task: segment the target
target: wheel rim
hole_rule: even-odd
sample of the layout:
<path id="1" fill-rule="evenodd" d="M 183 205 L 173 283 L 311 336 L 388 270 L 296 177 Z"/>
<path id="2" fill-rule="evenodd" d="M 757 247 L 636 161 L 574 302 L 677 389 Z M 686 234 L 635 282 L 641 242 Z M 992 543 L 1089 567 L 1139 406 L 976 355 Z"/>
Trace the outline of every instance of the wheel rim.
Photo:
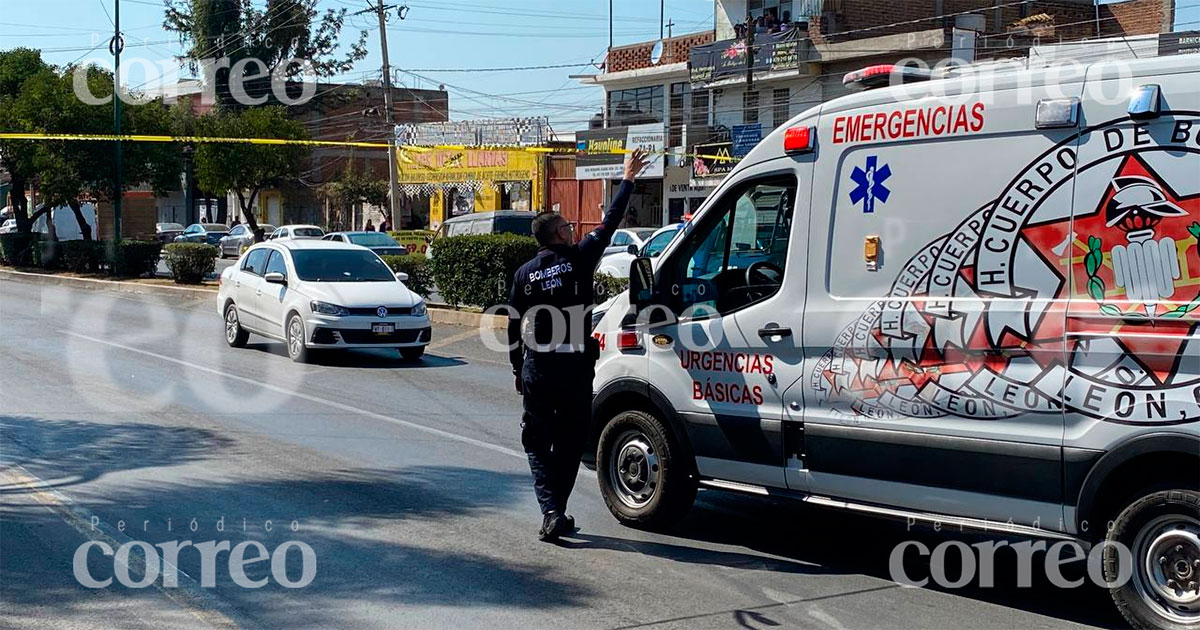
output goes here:
<path id="1" fill-rule="evenodd" d="M 303 348 L 303 331 L 301 323 L 298 318 L 293 318 L 289 324 L 288 341 L 289 354 L 294 357 L 299 355 Z"/>
<path id="2" fill-rule="evenodd" d="M 226 324 L 225 326 L 227 339 L 230 343 L 236 340 L 240 327 L 236 307 L 231 306 L 227 309 L 226 318 Z"/>
<path id="3" fill-rule="evenodd" d="M 623 433 L 616 441 L 609 467 L 609 477 L 619 499 L 626 506 L 637 509 L 644 507 L 652 501 L 661 483 L 661 469 L 658 456 L 651 441 L 642 431 L 630 430 Z"/>
<path id="4" fill-rule="evenodd" d="M 1134 542 L 1133 557 L 1138 569 L 1134 578 L 1134 584 L 1142 598 L 1159 614 L 1175 622 L 1188 624 L 1200 621 L 1200 521 L 1183 515 L 1167 515 L 1158 517 L 1142 528 Z"/>

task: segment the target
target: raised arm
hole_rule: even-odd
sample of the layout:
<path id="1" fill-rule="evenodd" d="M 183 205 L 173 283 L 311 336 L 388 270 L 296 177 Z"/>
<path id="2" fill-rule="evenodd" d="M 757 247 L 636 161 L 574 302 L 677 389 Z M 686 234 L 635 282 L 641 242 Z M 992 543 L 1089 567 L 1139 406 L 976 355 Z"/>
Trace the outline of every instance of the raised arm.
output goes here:
<path id="1" fill-rule="evenodd" d="M 648 164 L 648 156 L 644 150 L 638 149 L 629 154 L 625 164 L 624 177 L 608 209 L 605 213 L 601 225 L 584 237 L 578 245 L 581 257 L 585 259 L 593 259 L 598 262 L 604 251 L 610 244 L 614 233 L 625 218 L 634 188 L 634 180 Z"/>

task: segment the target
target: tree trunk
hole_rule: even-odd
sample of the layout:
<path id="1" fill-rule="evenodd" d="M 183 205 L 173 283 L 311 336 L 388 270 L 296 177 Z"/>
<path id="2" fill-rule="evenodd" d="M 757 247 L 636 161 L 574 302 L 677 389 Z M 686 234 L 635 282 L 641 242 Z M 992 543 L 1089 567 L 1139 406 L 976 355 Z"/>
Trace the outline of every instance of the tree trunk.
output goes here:
<path id="1" fill-rule="evenodd" d="M 227 224 L 228 216 L 228 195 L 224 194 L 217 199 L 217 213 L 216 222 L 218 223 Z"/>
<path id="2" fill-rule="evenodd" d="M 28 207 L 28 199 L 26 195 L 26 177 L 15 171 L 11 173 L 12 182 L 12 191 L 10 194 L 14 217 L 17 227 L 19 233 L 26 233 L 30 232 L 33 220 L 29 218 Z"/>
<path id="3" fill-rule="evenodd" d="M 82 235 L 83 240 L 92 242 L 93 238 L 91 228 L 84 217 L 81 210 L 81 205 L 77 199 L 70 199 L 66 202 L 72 210 L 74 214 Z M 119 235 L 114 236 L 119 238 Z"/>
<path id="4" fill-rule="evenodd" d="M 254 236 L 254 243 L 260 243 L 265 241 L 265 235 L 263 231 L 259 226 L 257 220 L 252 210 L 253 203 L 258 191 L 257 189 L 253 190 L 248 198 L 239 188 L 236 192 L 243 221 Z"/>

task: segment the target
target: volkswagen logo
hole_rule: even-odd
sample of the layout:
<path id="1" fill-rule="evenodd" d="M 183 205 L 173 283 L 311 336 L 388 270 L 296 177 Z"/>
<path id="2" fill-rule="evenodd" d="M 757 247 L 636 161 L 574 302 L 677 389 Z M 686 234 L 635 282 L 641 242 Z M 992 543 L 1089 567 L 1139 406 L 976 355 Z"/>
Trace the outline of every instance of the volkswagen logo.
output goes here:
<path id="1" fill-rule="evenodd" d="M 376 312 L 378 317 L 383 318 L 387 317 L 388 313 L 388 309 L 383 306 L 379 306 Z"/>

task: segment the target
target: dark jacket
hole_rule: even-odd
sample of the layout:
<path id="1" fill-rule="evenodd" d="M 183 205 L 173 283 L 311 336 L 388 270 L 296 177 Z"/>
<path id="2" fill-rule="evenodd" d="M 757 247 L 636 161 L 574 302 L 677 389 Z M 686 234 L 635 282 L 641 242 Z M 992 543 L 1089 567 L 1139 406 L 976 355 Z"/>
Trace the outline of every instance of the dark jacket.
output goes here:
<path id="1" fill-rule="evenodd" d="M 532 352 L 549 351 L 567 343 L 581 353 L 590 329 L 590 311 L 594 298 L 594 274 L 600 260 L 627 212 L 634 187 L 632 181 L 623 181 L 604 216 L 602 224 L 584 237 L 575 246 L 554 246 L 541 248 L 535 257 L 518 269 L 513 278 L 509 302 L 512 307 L 508 329 L 510 360 L 515 373 L 520 373 L 525 349 L 521 323 L 535 306 L 551 306 L 557 313 L 552 315 L 550 309 L 536 309 L 532 318 L 532 339 L 536 342 Z M 555 318 L 567 324 L 556 340 L 554 326 Z"/>

